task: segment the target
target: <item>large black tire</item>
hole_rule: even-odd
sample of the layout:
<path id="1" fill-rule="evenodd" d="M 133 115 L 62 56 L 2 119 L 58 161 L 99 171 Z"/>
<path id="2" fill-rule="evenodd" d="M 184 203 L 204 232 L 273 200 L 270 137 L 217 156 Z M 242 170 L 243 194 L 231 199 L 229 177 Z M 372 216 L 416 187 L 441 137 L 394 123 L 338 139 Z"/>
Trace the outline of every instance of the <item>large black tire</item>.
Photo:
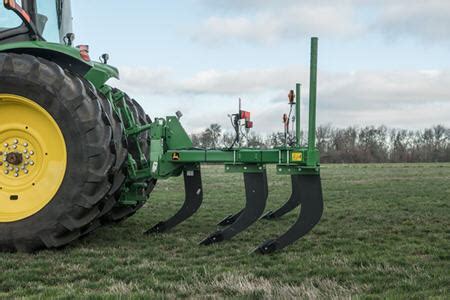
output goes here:
<path id="1" fill-rule="evenodd" d="M 117 201 L 116 195 L 119 194 L 126 179 L 126 162 L 128 154 L 124 133 L 119 116 L 116 113 L 107 99 L 103 95 L 99 94 L 102 106 L 110 121 L 113 131 L 113 141 L 112 145 L 116 160 L 112 170 L 113 178 L 113 183 L 112 187 L 105 198 L 105 204 L 99 216 L 100 217 L 111 211 Z"/>
<path id="2" fill-rule="evenodd" d="M 51 115 L 58 125 L 64 137 L 67 150 L 67 165 L 63 181 L 56 194 L 44 208 L 28 218 L 13 222 L 5 223 L 0 223 L 0 250 L 9 251 L 22 251 L 29 252 L 43 248 L 52 248 L 64 246 L 81 236 L 85 230 L 100 214 L 105 197 L 111 189 L 111 172 L 115 162 L 115 156 L 111 148 L 112 131 L 99 102 L 89 91 L 89 86 L 79 77 L 64 70 L 55 63 L 28 55 L 23 55 L 0 53 L 0 93 L 13 94 L 28 98 L 37 103 Z"/>
<path id="3" fill-rule="evenodd" d="M 140 203 L 134 206 L 125 206 L 119 204 L 113 207 L 111 211 L 105 215 L 102 219 L 104 223 L 116 223 L 121 222 L 135 214 L 145 203 Z M 150 142 L 148 132 L 141 132 L 136 140 L 139 142 L 128 141 L 128 151 L 136 161 L 140 160 L 138 144 L 146 159 L 149 159 L 149 148 Z M 135 120 L 139 125 L 147 124 L 152 122 L 149 116 L 145 114 L 144 110 L 136 101 L 125 94 L 125 100 L 127 105 L 132 113 Z M 151 179 L 146 181 L 147 185 L 147 189 L 142 189 L 142 194 L 148 199 L 156 184 L 156 180 Z M 117 197 L 120 197 L 120 194 L 116 194 Z"/>
<path id="4" fill-rule="evenodd" d="M 125 183 L 126 177 L 126 163 L 128 152 L 121 120 L 117 113 L 113 109 L 112 105 L 104 95 L 96 92 L 95 88 L 88 82 L 85 83 L 92 88 L 88 91 L 93 98 L 98 98 L 105 113 L 106 121 L 111 126 L 113 134 L 113 138 L 111 142 L 111 146 L 115 159 L 115 163 L 111 170 L 110 180 L 112 184 L 111 188 L 99 204 L 100 212 L 96 219 L 83 229 L 83 235 L 86 235 L 103 225 L 102 218 L 109 213 L 110 213 L 119 200 L 122 188 Z"/>

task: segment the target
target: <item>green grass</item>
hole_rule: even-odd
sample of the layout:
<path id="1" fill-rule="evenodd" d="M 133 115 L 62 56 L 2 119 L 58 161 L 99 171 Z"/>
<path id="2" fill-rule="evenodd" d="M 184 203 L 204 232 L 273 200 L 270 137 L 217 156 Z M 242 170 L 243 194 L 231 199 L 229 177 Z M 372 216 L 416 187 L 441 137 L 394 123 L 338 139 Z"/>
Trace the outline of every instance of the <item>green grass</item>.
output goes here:
<path id="1" fill-rule="evenodd" d="M 325 204 L 324 216 L 318 226 L 308 235 L 286 250 L 270 256 L 248 255 L 249 251 L 264 240 L 283 232 L 295 221 L 297 212 L 293 212 L 278 221 L 260 221 L 232 240 L 216 246 L 202 247 L 196 243 L 215 229 L 215 223 L 228 214 L 237 211 L 243 204 L 243 184 L 241 175 L 223 174 L 222 167 L 208 166 L 203 168 L 204 188 L 204 204 L 196 215 L 167 234 L 147 237 L 142 235 L 143 231 L 173 213 L 182 204 L 183 192 L 182 177 L 159 182 L 150 202 L 135 216 L 120 225 L 103 228 L 60 251 L 44 251 L 33 255 L 21 254 L 0 254 L 0 298 L 25 297 L 102 297 L 133 296 L 145 298 L 203 297 L 264 298 L 338 298 L 352 296 L 367 296 L 399 298 L 450 297 L 450 164 L 385 164 L 381 165 L 325 165 L 322 170 Z M 290 193 L 290 178 L 277 175 L 270 168 L 268 209 L 276 208 L 286 200 Z"/>

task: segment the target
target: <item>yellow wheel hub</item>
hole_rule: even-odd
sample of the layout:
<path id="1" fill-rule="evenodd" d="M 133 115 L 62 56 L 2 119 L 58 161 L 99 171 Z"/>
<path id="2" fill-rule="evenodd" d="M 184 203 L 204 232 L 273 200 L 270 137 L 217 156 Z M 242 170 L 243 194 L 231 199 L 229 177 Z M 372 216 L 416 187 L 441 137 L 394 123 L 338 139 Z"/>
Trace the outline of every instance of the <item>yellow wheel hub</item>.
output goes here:
<path id="1" fill-rule="evenodd" d="M 31 216 L 43 209 L 54 197 L 63 181 L 67 163 L 67 155 L 65 141 L 59 126 L 48 112 L 34 101 L 20 96 L 0 93 L 0 223 L 12 222 L 21 220 Z"/>

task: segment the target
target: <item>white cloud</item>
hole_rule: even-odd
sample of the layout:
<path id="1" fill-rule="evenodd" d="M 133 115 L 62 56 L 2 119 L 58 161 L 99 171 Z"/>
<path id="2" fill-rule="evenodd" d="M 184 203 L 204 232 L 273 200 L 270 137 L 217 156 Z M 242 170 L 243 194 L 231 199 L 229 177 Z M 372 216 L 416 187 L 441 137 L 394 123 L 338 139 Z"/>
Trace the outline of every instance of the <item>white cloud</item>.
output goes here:
<path id="1" fill-rule="evenodd" d="M 374 30 L 380 32 L 386 36 L 392 38 L 398 38 L 403 36 L 417 38 L 423 41 L 448 41 L 450 34 L 450 1 L 446 0 L 418 0 L 414 1 L 400 0 L 395 1 L 383 1 L 379 8 L 379 16 L 372 26 Z"/>
<path id="2" fill-rule="evenodd" d="M 284 38 L 292 38 L 302 35 L 319 35 L 325 37 L 342 37 L 355 36 L 364 30 L 362 26 L 356 22 L 353 8 L 348 1 L 320 3 L 309 1 L 296 2 L 290 1 L 284 5 L 273 5 L 272 0 L 265 3 L 261 2 L 255 5 L 256 13 L 233 16 L 213 16 L 205 20 L 197 31 L 193 35 L 193 39 L 203 42 L 218 43 L 229 40 L 244 40 L 249 42 L 268 43 L 272 43 Z M 251 3 L 243 4 L 246 8 Z M 257 1 L 249 1 L 252 3 Z"/>
<path id="3" fill-rule="evenodd" d="M 215 44 L 235 40 L 251 43 L 271 43 L 281 40 L 301 36 L 317 35 L 327 38 L 342 38 L 363 37 L 368 34 L 375 33 L 390 39 L 411 38 L 421 41 L 447 42 L 450 34 L 450 1 L 446 0 L 368 0 L 314 1 L 310 0 L 300 1 L 287 0 L 283 1 L 266 0 L 268 1 L 246 0 L 239 1 L 232 0 L 228 1 L 200 1 L 215 14 L 202 22 L 192 36 L 195 41 Z"/>
<path id="4" fill-rule="evenodd" d="M 139 93 L 143 88 L 148 92 L 159 94 L 161 93 L 164 94 L 168 93 L 170 90 L 173 78 L 173 71 L 170 69 L 151 69 L 144 67 L 121 67 L 120 70 L 120 74 L 121 80 L 117 83 L 120 87 L 124 86 L 127 87 L 127 91 Z"/>
<path id="5" fill-rule="evenodd" d="M 306 67 L 296 66 L 286 68 L 237 70 L 227 71 L 207 70 L 186 78 L 175 78 L 173 71 L 153 71 L 143 68 L 123 68 L 122 81 L 117 85 L 137 97 L 152 116 L 163 116 L 174 112 L 179 109 L 185 113 L 184 121 L 189 130 L 197 131 L 213 122 L 221 122 L 223 126 L 228 126 L 227 114 L 235 111 L 238 97 L 243 97 L 245 107 L 253 112 L 258 131 L 268 132 L 280 129 L 280 116 L 288 109 L 286 96 L 289 88 L 293 88 L 297 79 L 304 83 L 302 93 L 304 104 L 308 96 L 308 73 Z M 416 128 L 440 123 L 450 126 L 450 70 L 403 70 L 401 71 L 363 71 L 344 73 L 319 72 L 318 107 L 318 122 L 323 123 L 332 123 L 339 126 L 356 125 L 372 125 L 385 124 L 389 126 Z M 306 107 L 302 108 L 306 116 Z"/>
<path id="6" fill-rule="evenodd" d="M 190 93 L 203 94 L 212 93 L 217 94 L 236 95 L 254 93 L 261 93 L 276 89 L 282 89 L 286 87 L 287 83 L 294 83 L 297 78 L 306 78 L 306 72 L 300 68 L 279 68 L 277 69 L 241 70 L 221 72 L 213 70 L 204 71 L 197 74 L 192 77 L 181 82 L 181 89 Z"/>

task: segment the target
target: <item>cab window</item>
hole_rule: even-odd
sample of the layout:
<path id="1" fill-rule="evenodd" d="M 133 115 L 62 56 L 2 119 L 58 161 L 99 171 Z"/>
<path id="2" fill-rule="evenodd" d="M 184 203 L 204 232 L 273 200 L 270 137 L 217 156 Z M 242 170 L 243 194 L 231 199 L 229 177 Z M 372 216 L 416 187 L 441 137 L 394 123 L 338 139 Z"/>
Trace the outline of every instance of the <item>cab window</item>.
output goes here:
<path id="1" fill-rule="evenodd" d="M 38 30 L 45 39 L 50 42 L 60 42 L 59 28 L 60 28 L 57 11 L 57 6 L 56 6 L 59 1 L 43 0 L 37 0 L 37 17 L 36 24 Z"/>
<path id="2" fill-rule="evenodd" d="M 22 23 L 22 21 L 18 15 L 12 11 L 5 8 L 2 2 L 4 1 L 0 1 L 0 31 L 4 31 L 5 30 L 19 27 Z"/>

